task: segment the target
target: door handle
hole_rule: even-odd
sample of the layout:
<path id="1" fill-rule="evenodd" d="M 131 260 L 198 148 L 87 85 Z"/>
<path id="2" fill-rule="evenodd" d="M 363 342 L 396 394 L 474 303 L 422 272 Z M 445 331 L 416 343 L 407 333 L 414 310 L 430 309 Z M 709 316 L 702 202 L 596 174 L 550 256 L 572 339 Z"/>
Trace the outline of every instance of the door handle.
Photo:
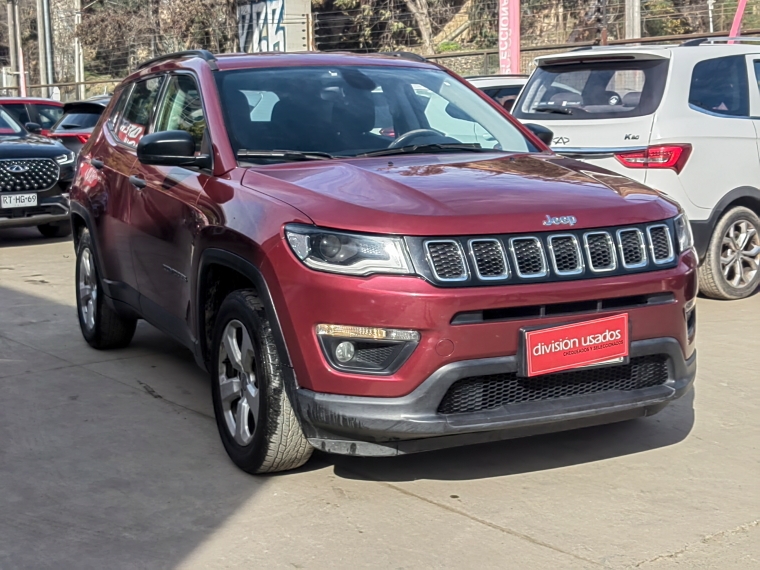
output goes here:
<path id="1" fill-rule="evenodd" d="M 129 182 L 138 189 L 142 189 L 146 187 L 147 183 L 144 179 L 134 175 L 129 177 Z"/>
<path id="2" fill-rule="evenodd" d="M 101 160 L 96 158 L 94 158 L 90 161 L 92 166 L 99 170 L 103 168 L 105 163 Z"/>

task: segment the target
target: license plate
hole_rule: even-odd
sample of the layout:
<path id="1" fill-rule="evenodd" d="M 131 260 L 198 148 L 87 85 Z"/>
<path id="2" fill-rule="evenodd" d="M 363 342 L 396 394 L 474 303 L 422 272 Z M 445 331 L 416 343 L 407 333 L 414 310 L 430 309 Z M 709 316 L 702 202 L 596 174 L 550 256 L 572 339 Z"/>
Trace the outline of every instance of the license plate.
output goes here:
<path id="1" fill-rule="evenodd" d="M 628 313 L 556 327 L 524 331 L 524 345 L 522 376 L 532 376 L 591 366 L 595 366 L 624 361 L 629 354 Z"/>
<path id="2" fill-rule="evenodd" d="M 0 196 L 2 208 L 14 208 L 36 206 L 37 204 L 37 194 L 8 194 Z"/>

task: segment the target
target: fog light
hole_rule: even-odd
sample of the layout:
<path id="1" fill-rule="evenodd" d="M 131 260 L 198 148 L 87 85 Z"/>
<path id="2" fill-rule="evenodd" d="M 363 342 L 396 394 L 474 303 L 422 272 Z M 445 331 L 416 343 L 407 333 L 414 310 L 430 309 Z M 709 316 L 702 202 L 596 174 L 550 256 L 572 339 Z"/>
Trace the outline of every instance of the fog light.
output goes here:
<path id="1" fill-rule="evenodd" d="M 354 357 L 355 353 L 355 348 L 352 342 L 345 341 L 338 344 L 335 349 L 335 354 L 336 358 L 339 362 L 344 363 L 348 362 Z"/>

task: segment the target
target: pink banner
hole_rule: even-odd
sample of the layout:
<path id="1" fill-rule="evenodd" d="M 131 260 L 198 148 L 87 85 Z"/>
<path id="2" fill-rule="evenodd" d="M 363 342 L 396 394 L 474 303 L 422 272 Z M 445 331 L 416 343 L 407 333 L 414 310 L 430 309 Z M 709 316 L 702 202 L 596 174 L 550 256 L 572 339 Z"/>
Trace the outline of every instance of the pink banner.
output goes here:
<path id="1" fill-rule="evenodd" d="M 520 0 L 499 0 L 499 66 L 501 74 L 515 74 L 520 73 Z"/>
<path id="2" fill-rule="evenodd" d="M 733 22 L 730 32 L 730 37 L 739 37 L 741 33 L 741 24 L 743 16 L 744 11 L 746 6 L 747 0 L 739 0 Z"/>

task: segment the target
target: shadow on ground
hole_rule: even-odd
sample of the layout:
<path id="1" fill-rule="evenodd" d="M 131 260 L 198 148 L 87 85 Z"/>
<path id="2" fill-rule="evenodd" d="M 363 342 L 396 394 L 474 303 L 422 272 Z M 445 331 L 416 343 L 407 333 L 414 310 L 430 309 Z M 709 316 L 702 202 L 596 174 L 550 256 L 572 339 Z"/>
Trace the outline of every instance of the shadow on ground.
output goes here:
<path id="1" fill-rule="evenodd" d="M 72 236 L 68 236 L 56 238 L 47 238 L 42 236 L 36 228 L 22 228 L 0 229 L 0 248 L 56 243 L 72 241 Z"/>

